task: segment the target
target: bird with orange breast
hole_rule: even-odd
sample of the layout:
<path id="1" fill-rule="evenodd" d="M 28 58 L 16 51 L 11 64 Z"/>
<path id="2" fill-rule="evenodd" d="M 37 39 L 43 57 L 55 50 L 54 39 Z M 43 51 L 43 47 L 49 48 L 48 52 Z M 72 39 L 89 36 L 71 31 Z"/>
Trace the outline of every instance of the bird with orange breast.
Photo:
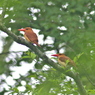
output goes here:
<path id="1" fill-rule="evenodd" d="M 58 63 L 63 66 L 66 67 L 67 65 L 71 66 L 70 65 L 74 67 L 76 67 L 76 65 L 73 60 L 72 60 L 67 56 L 63 54 L 59 53 L 60 54 L 54 54 L 50 56 L 53 56 L 58 57 Z"/>
<path id="2" fill-rule="evenodd" d="M 20 31 L 24 31 L 24 33 L 25 31 L 24 36 L 26 40 L 39 46 L 40 48 L 40 45 L 38 43 L 38 38 L 36 34 L 37 33 L 34 33 L 31 27 L 27 27 L 22 29 L 17 29 Z"/>

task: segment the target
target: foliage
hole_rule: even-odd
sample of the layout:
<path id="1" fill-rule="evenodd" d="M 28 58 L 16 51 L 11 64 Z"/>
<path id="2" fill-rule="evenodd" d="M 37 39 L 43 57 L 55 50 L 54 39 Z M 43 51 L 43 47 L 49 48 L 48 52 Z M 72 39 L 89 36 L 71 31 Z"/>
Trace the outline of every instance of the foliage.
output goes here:
<path id="1" fill-rule="evenodd" d="M 94 30 L 95 24 L 95 13 L 94 8 L 95 10 L 95 5 L 94 0 L 54 0 L 31 0 L 33 1 L 27 0 L 27 2 L 24 0 L 1 0 L 0 3 L 0 24 L 2 24 L 7 27 L 7 28 L 12 30 L 12 32 L 19 36 L 23 36 L 17 30 L 17 29 L 28 26 L 32 27 L 32 28 L 40 30 L 39 35 L 43 35 L 43 39 L 44 43 L 42 44 L 40 49 L 45 53 L 50 53 L 54 50 L 56 54 L 57 53 L 65 51 L 65 54 L 69 56 L 72 59 L 77 60 L 78 71 L 81 77 L 81 81 L 82 81 L 84 85 L 86 90 L 92 93 L 94 93 L 94 89 L 95 83 L 94 85 L 95 76 L 94 78 L 95 70 L 95 63 L 94 65 L 95 59 L 95 34 Z M 9 57 L 13 54 L 9 51 L 13 43 L 13 41 L 9 35 L 5 37 L 0 36 L 0 39 L 3 43 L 2 49 L 3 49 L 1 54 L 0 55 L 0 68 L 1 80 L 0 82 L 1 86 L 5 83 L 9 86 L 12 91 L 13 92 L 9 92 L 13 94 L 16 93 L 31 93 L 34 95 L 47 95 L 47 93 L 49 93 L 48 95 L 56 95 L 60 93 L 60 95 L 68 95 L 72 93 L 74 94 L 72 95 L 78 95 L 77 87 L 76 86 L 74 80 L 70 79 L 68 79 L 65 75 L 61 75 L 59 72 L 55 71 L 52 67 L 48 66 L 48 69 L 44 70 L 43 68 L 48 64 L 42 61 L 44 60 L 40 58 L 32 52 L 32 54 L 30 51 L 14 53 L 13 59 Z M 33 69 L 29 70 L 25 75 L 20 75 L 20 77 L 16 79 L 14 78 L 12 79 L 16 82 L 13 86 L 9 85 L 2 76 L 5 74 L 6 78 L 10 76 L 13 77 L 12 75 L 13 71 L 9 68 L 14 67 L 18 67 L 22 66 L 22 63 L 26 63 L 29 64 L 33 63 L 34 61 Z M 20 92 L 18 88 L 18 87 L 22 86 L 25 87 L 25 91 Z M 46 43 L 46 41 L 50 36 L 53 42 L 54 43 Z M 5 89 L 1 89 L 1 93 L 5 94 L 9 90 Z M 26 85 L 22 85 L 20 82 L 25 81 Z M 32 83 L 33 79 L 37 81 L 37 83 Z M 90 81 L 87 80 L 87 75 Z M 4 32 L 6 31 L 0 31 L 0 33 Z"/>

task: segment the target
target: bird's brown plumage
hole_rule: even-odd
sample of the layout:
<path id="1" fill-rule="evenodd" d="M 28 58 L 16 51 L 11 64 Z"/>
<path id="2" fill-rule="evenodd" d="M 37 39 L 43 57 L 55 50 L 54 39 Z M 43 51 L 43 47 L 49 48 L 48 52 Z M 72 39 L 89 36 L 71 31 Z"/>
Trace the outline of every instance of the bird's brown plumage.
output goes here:
<path id="1" fill-rule="evenodd" d="M 27 27 L 23 29 L 17 29 L 20 31 L 24 31 L 25 32 L 24 36 L 26 40 L 39 46 L 40 46 L 38 43 L 38 38 L 36 34 L 37 33 L 34 33 L 31 27 Z"/>
<path id="2" fill-rule="evenodd" d="M 68 65 L 66 64 L 76 67 L 76 65 L 73 60 L 72 60 L 67 56 L 63 54 L 54 54 L 51 56 L 57 56 L 58 58 L 58 60 L 59 64 L 65 67 Z"/>

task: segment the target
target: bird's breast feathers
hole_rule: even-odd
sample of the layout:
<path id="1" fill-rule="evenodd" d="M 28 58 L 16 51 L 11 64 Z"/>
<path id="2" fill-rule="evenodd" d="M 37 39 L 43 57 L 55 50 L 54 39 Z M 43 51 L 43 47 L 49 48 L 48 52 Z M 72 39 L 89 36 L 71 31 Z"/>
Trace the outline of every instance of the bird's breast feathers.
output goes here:
<path id="1" fill-rule="evenodd" d="M 25 34 L 24 35 L 25 39 L 30 42 L 31 42 Z"/>
<path id="2" fill-rule="evenodd" d="M 66 67 L 66 63 L 65 62 L 60 60 L 59 58 L 58 60 L 59 64 L 65 67 Z"/>

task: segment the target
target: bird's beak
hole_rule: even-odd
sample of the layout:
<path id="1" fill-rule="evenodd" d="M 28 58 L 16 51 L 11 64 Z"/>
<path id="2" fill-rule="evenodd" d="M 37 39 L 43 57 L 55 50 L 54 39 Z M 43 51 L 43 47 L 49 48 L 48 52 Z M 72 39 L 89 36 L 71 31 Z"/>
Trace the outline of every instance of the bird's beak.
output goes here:
<path id="1" fill-rule="evenodd" d="M 50 56 L 56 56 L 56 57 L 60 55 L 57 54 L 54 54 Z"/>
<path id="2" fill-rule="evenodd" d="M 25 31 L 25 29 L 18 29 L 18 31 Z"/>

